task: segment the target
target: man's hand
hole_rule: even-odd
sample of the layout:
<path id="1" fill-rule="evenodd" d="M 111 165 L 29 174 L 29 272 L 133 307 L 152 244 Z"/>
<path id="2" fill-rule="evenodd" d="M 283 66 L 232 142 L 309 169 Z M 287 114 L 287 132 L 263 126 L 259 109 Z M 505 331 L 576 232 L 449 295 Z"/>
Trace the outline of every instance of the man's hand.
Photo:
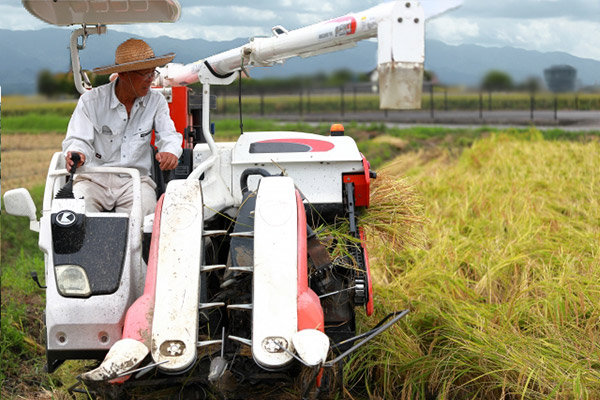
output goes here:
<path id="1" fill-rule="evenodd" d="M 71 151 L 67 152 L 66 161 L 66 167 L 67 171 L 71 172 L 71 167 L 72 167 L 74 163 L 72 159 L 72 154 L 75 153 L 79 154 L 80 158 L 80 160 L 77 166 L 76 165 L 77 169 L 85 163 L 85 156 L 83 153 L 79 152 L 69 152 Z"/>
<path id="2" fill-rule="evenodd" d="M 178 158 L 173 154 L 168 152 L 161 152 L 156 154 L 156 159 L 159 163 L 160 167 L 160 169 L 164 171 L 173 169 L 177 166 L 178 162 Z"/>

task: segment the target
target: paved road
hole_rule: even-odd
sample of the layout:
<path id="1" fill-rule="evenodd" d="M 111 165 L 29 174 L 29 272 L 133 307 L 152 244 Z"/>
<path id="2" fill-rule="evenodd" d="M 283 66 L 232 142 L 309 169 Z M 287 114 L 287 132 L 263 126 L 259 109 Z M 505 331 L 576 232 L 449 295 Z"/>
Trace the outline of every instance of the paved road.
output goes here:
<path id="1" fill-rule="evenodd" d="M 339 113 L 315 113 L 300 115 L 296 114 L 276 115 L 266 115 L 262 117 L 280 120 L 291 120 L 295 121 L 302 120 L 308 122 L 346 122 L 350 121 L 369 122 L 404 125 L 447 125 L 478 126 L 482 125 L 493 126 L 528 126 L 532 124 L 540 128 L 559 127 L 566 130 L 600 130 L 600 111 L 558 111 L 555 119 L 554 111 L 535 111 L 532 120 L 530 111 L 483 111 L 481 117 L 478 111 L 434 111 L 433 118 L 429 110 L 419 111 L 390 111 L 362 112 L 358 113 L 346 112 L 343 116 Z"/>

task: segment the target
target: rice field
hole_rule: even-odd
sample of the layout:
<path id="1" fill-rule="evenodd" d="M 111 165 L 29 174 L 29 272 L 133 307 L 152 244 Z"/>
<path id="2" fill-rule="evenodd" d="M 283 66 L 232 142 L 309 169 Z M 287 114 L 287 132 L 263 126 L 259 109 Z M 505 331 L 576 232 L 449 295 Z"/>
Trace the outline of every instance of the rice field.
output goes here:
<path id="1" fill-rule="evenodd" d="M 64 137 L 64 133 L 43 133 L 39 134 L 4 135 L 2 138 L 2 193 L 9 189 L 20 187 L 25 187 L 30 189 L 45 182 L 47 171 L 52 155 L 56 152 L 61 150 L 61 144 Z"/>
<path id="2" fill-rule="evenodd" d="M 389 174 L 402 177 L 398 184 L 409 184 L 421 198 L 424 221 L 421 245 L 395 247 L 377 240 L 370 241 L 379 316 L 396 309 L 411 308 L 411 314 L 383 338 L 353 359 L 347 369 L 353 382 L 366 385 L 371 396 L 383 398 L 490 399 L 592 399 L 600 397 L 600 144 L 596 139 L 586 143 L 545 141 L 535 129 L 526 135 L 495 134 L 477 141 L 457 158 L 447 153 L 421 163 L 411 154 L 401 156 L 384 170 Z M 370 229 L 372 237 L 378 233 Z"/>

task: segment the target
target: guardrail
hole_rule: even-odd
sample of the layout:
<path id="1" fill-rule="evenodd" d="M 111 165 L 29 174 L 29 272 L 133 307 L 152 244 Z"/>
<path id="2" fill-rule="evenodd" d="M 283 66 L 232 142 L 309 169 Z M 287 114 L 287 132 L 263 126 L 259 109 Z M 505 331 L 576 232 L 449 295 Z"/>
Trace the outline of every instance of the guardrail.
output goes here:
<path id="1" fill-rule="evenodd" d="M 483 119 L 486 112 L 503 110 L 528 111 L 533 121 L 538 111 L 552 111 L 554 119 L 558 119 L 558 113 L 563 110 L 600 111 L 600 93 L 567 93 L 555 94 L 548 92 L 526 92 L 460 91 L 437 85 L 425 85 L 423 90 L 421 111 L 428 111 L 431 118 L 435 118 L 437 111 L 474 111 L 479 118 Z M 242 87 L 242 109 L 244 113 L 264 116 L 273 114 L 306 116 L 318 113 L 335 113 L 343 117 L 349 113 L 356 114 L 379 111 L 386 115 L 387 111 L 379 109 L 379 99 L 371 84 L 357 84 L 355 85 L 346 85 L 335 88 L 305 88 L 293 90 L 271 90 Z M 217 95 L 217 108 L 215 112 L 222 115 L 239 113 L 239 93 L 237 85 L 228 87 L 213 87 L 213 93 Z"/>

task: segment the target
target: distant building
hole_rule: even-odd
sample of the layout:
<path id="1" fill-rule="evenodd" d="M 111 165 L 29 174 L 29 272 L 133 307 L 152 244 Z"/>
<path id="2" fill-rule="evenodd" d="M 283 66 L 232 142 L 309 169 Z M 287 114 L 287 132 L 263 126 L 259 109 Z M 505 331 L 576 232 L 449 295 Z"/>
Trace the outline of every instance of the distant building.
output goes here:
<path id="1" fill-rule="evenodd" d="M 547 86 L 551 91 L 556 93 L 561 92 L 569 92 L 575 90 L 575 86 L 577 71 L 575 68 L 569 65 L 556 65 L 544 70 L 544 75 Z"/>

